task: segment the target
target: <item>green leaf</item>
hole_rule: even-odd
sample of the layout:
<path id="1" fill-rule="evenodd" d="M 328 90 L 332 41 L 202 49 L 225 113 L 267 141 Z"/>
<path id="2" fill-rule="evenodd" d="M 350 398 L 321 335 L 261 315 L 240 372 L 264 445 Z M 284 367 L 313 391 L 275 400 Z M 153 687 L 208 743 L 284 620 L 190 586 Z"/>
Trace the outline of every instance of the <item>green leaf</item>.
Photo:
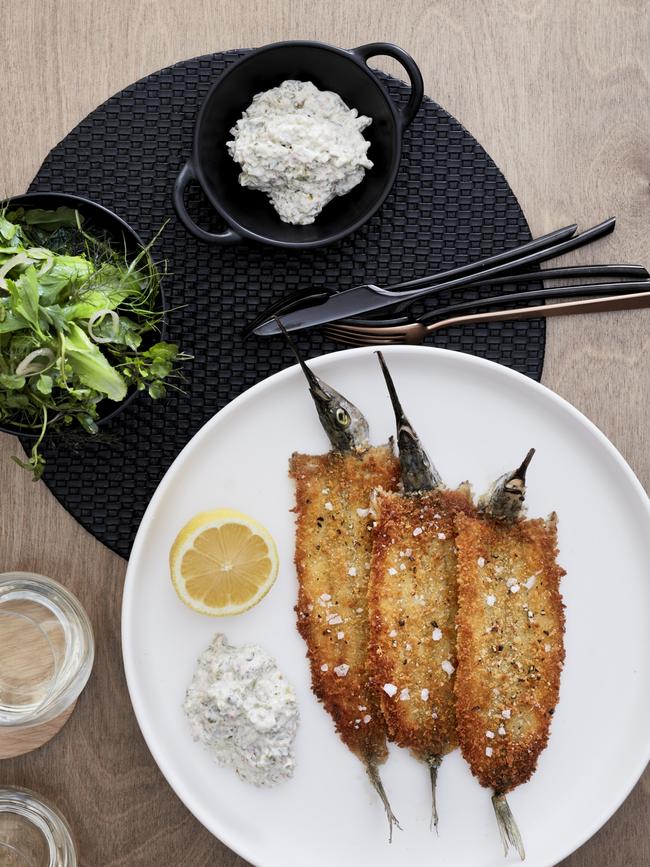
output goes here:
<path id="1" fill-rule="evenodd" d="M 165 386 L 162 382 L 156 381 L 151 384 L 148 388 L 148 392 L 149 396 L 153 399 L 160 399 L 165 395 L 166 391 Z"/>
<path id="2" fill-rule="evenodd" d="M 44 329 L 49 325 L 53 326 L 56 331 L 64 332 L 68 332 L 68 321 L 65 310 L 58 305 L 54 304 L 49 306 L 41 307 L 40 312 L 44 325 Z"/>
<path id="3" fill-rule="evenodd" d="M 40 293 L 44 303 L 54 303 L 59 300 L 59 296 L 64 289 L 71 289 L 87 281 L 95 271 L 92 262 L 80 256 L 56 256 L 47 272 L 39 275 Z"/>
<path id="4" fill-rule="evenodd" d="M 4 216 L 0 215 L 0 235 L 7 241 L 11 241 L 16 233 L 17 227 L 7 219 Z"/>
<path id="5" fill-rule="evenodd" d="M 53 381 L 52 377 L 46 374 L 40 374 L 36 379 L 34 384 L 36 389 L 43 395 L 47 395 L 51 394 L 53 386 Z"/>
<path id="6" fill-rule="evenodd" d="M 23 221 L 26 225 L 43 227 L 52 230 L 56 229 L 62 226 L 77 226 L 77 210 L 62 206 L 55 210 L 35 209 L 30 209 L 26 210 Z M 83 219 L 79 216 L 80 221 Z"/>
<path id="7" fill-rule="evenodd" d="M 127 389 L 125 380 L 110 364 L 96 345 L 92 343 L 85 332 L 76 323 L 69 323 L 70 333 L 64 338 L 65 356 L 72 369 L 77 375 L 82 383 L 104 394 L 113 401 L 122 401 L 126 395 Z"/>
<path id="8" fill-rule="evenodd" d="M 26 380 L 25 376 L 13 374 L 0 374 L 0 386 L 10 390 L 19 390 L 24 387 Z"/>
<path id="9" fill-rule="evenodd" d="M 14 393 L 7 393 L 2 398 L 2 402 L 3 408 L 18 409 L 22 410 L 32 408 L 32 403 L 28 394 Z"/>
<path id="10" fill-rule="evenodd" d="M 38 332 L 40 333 L 39 314 L 39 290 L 36 269 L 30 265 L 19 277 L 16 281 L 7 280 L 7 285 L 13 304 L 14 311 Z"/>
<path id="11" fill-rule="evenodd" d="M 88 433 L 93 435 L 97 433 L 99 429 L 95 421 L 90 415 L 86 414 L 77 414 L 76 418 L 79 423 Z"/>
<path id="12" fill-rule="evenodd" d="M 28 327 L 28 322 L 22 317 L 3 307 L 0 307 L 1 312 L 0 315 L 0 334 L 21 330 Z"/>

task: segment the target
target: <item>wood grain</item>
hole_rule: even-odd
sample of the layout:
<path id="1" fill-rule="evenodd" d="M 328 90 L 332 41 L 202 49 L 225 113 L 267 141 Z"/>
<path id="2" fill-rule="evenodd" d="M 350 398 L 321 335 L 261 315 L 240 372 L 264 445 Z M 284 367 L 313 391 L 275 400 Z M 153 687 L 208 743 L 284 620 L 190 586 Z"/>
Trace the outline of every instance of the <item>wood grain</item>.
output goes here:
<path id="1" fill-rule="evenodd" d="M 650 193 L 649 6 L 642 0 L 450 0 L 379 3 L 374 0 L 275 0 L 266 3 L 249 0 L 111 0 L 22 0 L 19 14 L 5 15 L 0 38 L 2 77 L 0 100 L 3 134 L 0 144 L 0 195 L 23 192 L 50 148 L 99 103 L 124 86 L 158 68 L 193 55 L 296 37 L 321 39 L 345 46 L 389 38 L 411 52 L 422 67 L 427 91 L 472 131 L 506 174 L 536 234 L 575 220 L 587 224 L 613 214 L 619 218 L 616 234 L 569 260 L 650 263 Z M 78 527 L 42 484 L 35 485 L 8 458 L 18 448 L 13 439 L 0 437 L 0 569 L 28 569 L 52 575 L 76 593 L 89 611 L 98 641 L 95 671 L 69 723 L 56 739 L 31 755 L 0 763 L 1 780 L 34 787 L 59 805 L 77 833 L 82 864 L 97 867 L 245 865 L 198 824 L 174 796 L 151 759 L 131 711 L 122 670 L 119 638 L 121 593 L 125 564 Z M 617 445 L 647 488 L 650 484 L 648 311 L 575 318 L 550 322 L 544 382 L 587 414 Z M 623 806 L 595 837 L 563 863 L 572 867 L 618 867 L 650 863 L 648 831 L 650 772 L 646 773 Z"/>
<path id="2" fill-rule="evenodd" d="M 75 702 L 61 714 L 54 719 L 40 725 L 23 728 L 18 727 L 0 731 L 0 759 L 14 758 L 31 752 L 41 747 L 55 737 L 65 725 L 75 708 Z"/>

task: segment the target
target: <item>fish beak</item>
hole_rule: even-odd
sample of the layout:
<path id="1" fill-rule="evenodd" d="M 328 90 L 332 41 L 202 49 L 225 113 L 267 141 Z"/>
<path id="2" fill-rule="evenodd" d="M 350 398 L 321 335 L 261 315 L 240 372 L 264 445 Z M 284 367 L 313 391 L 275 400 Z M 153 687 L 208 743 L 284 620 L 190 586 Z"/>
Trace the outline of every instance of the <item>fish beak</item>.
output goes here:
<path id="1" fill-rule="evenodd" d="M 281 331 L 294 354 L 308 382 L 310 391 L 315 400 L 327 400 L 328 396 L 324 389 L 320 379 L 315 375 L 307 365 L 301 355 L 295 342 L 278 317 L 274 315 L 273 319 Z"/>
<path id="2" fill-rule="evenodd" d="M 513 472 L 507 480 L 504 487 L 508 492 L 519 493 L 523 499 L 525 492 L 525 487 L 526 473 L 529 465 L 535 453 L 535 449 L 531 448 L 519 467 Z"/>
<path id="3" fill-rule="evenodd" d="M 479 500 L 478 505 L 479 510 L 484 512 L 499 520 L 514 522 L 522 515 L 526 490 L 526 473 L 536 449 L 531 448 L 519 467 L 512 472 L 501 476 Z"/>
<path id="4" fill-rule="evenodd" d="M 279 318 L 273 317 L 292 350 L 307 380 L 310 393 L 314 401 L 319 418 L 334 450 L 340 452 L 351 452 L 364 450 L 368 447 L 369 431 L 366 419 L 357 407 L 313 373 L 302 357 L 295 343 Z"/>
<path id="5" fill-rule="evenodd" d="M 429 490 L 442 486 L 442 480 L 436 469 L 431 463 L 415 431 L 405 415 L 398 396 L 391 376 L 381 351 L 376 351 L 377 355 L 388 390 L 396 421 L 397 439 L 403 487 L 406 493 Z"/>

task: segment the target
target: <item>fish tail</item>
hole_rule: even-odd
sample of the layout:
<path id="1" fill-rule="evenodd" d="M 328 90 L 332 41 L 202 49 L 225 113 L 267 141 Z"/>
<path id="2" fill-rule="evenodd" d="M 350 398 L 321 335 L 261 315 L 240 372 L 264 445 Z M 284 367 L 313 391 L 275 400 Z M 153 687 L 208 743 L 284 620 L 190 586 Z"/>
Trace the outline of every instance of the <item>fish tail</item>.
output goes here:
<path id="1" fill-rule="evenodd" d="M 399 822 L 393 812 L 380 777 L 376 761 L 371 758 L 366 758 L 365 763 L 366 771 L 371 782 L 382 802 L 385 810 L 389 825 L 389 842 L 392 842 L 393 825 L 402 830 Z"/>
<path id="2" fill-rule="evenodd" d="M 429 769 L 431 785 L 432 803 L 432 811 L 430 825 L 430 829 L 435 829 L 436 834 L 438 834 L 438 816 L 436 798 L 437 775 L 441 762 L 441 757 L 437 756 L 433 756 L 428 759 L 427 762 Z"/>
<path id="3" fill-rule="evenodd" d="M 517 850 L 521 860 L 525 860 L 525 852 L 523 842 L 518 828 L 512 813 L 506 799 L 505 794 L 494 793 L 492 797 L 492 802 L 504 850 L 504 853 L 507 857 L 510 845 Z"/>

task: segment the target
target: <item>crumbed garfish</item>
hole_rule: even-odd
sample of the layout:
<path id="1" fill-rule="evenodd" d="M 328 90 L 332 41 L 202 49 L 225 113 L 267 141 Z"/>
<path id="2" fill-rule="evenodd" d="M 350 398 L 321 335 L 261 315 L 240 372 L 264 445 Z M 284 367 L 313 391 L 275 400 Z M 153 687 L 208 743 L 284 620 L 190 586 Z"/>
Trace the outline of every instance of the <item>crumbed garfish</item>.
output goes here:
<path id="1" fill-rule="evenodd" d="M 378 767 L 387 758 L 386 729 L 377 698 L 370 682 L 367 664 L 368 640 L 367 590 L 372 548 L 372 518 L 369 507 L 372 492 L 378 485 L 390 491 L 398 482 L 399 466 L 389 445 L 373 447 L 368 443 L 368 426 L 364 417 L 354 405 L 315 375 L 299 356 L 294 345 L 294 351 L 305 375 L 322 424 L 331 442 L 332 450 L 322 455 L 292 454 L 289 473 L 296 483 L 296 546 L 295 561 L 299 584 L 298 602 L 296 608 L 298 629 L 307 644 L 313 690 L 333 719 L 338 733 L 345 744 L 363 763 L 372 784 L 382 800 L 388 818 L 391 838 L 393 824 L 399 825 L 392 811 L 379 776 Z"/>
<path id="2" fill-rule="evenodd" d="M 507 793 L 530 778 L 548 739 L 550 724 L 559 696 L 560 676 L 564 658 L 564 611 L 559 587 L 564 571 L 556 562 L 557 552 L 556 514 L 551 514 L 547 520 L 522 518 L 526 471 L 533 454 L 532 448 L 519 468 L 497 480 L 485 496 L 479 500 L 479 515 L 458 514 L 455 519 L 458 566 L 458 607 L 457 622 L 458 664 L 455 687 L 458 735 L 462 753 L 482 786 L 493 789 L 492 801 L 506 855 L 511 844 L 524 859 L 523 842 L 505 797 Z"/>
<path id="3" fill-rule="evenodd" d="M 378 354 L 395 414 L 403 493 L 379 491 L 374 500 L 376 519 L 368 604 L 370 628 L 369 664 L 390 738 L 429 765 L 432 790 L 432 824 L 437 827 L 436 790 L 437 770 L 443 756 L 457 746 L 454 691 L 456 660 L 455 622 L 457 603 L 457 588 L 454 515 L 458 512 L 470 514 L 475 512 L 467 485 L 456 491 L 447 490 L 404 413 L 382 354 Z"/>

